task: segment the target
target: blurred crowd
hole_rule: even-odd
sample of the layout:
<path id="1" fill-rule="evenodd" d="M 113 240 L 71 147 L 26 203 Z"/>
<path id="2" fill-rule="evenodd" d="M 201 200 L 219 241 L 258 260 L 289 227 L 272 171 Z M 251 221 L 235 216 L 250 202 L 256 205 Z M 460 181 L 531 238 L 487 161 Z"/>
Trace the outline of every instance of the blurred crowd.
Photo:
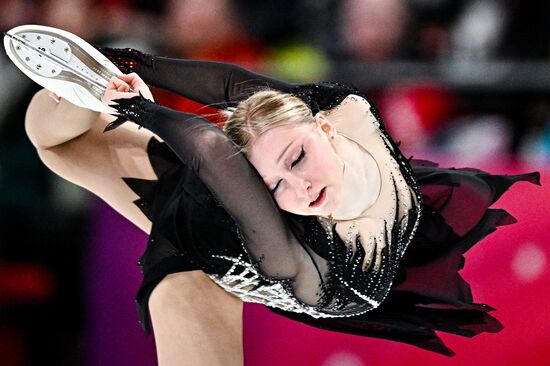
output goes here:
<path id="1" fill-rule="evenodd" d="M 430 159 L 430 154 L 440 154 L 465 165 L 486 164 L 509 159 L 547 164 L 550 160 L 550 85 L 529 88 L 529 81 L 544 77 L 533 72 L 526 74 L 527 80 L 514 84 L 488 77 L 481 65 L 493 71 L 497 65 L 513 74 L 520 65 L 543 65 L 550 60 L 550 3 L 513 0 L 178 0 L 3 0 L 0 4 L 0 27 L 4 32 L 17 25 L 33 23 L 57 27 L 74 33 L 94 44 L 116 47 L 131 47 L 155 54 L 174 57 L 226 61 L 294 82 L 321 80 L 352 82 L 378 106 L 388 129 L 406 152 Z M 45 357 L 60 365 L 76 364 L 81 354 L 85 323 L 82 317 L 80 267 L 83 262 L 91 199 L 90 195 L 55 176 L 42 165 L 24 132 L 24 110 L 38 87 L 25 77 L 2 54 L 0 62 L 0 226 L 3 235 L 0 240 L 0 365 L 37 365 Z M 174 108 L 207 114 L 212 112 L 188 100 L 155 89 L 158 101 Z M 411 66 L 423 71 L 416 75 L 400 74 L 401 67 Z M 386 70 L 377 77 L 383 82 L 369 83 L 371 70 Z M 457 73 L 454 78 L 440 76 L 442 67 Z M 478 73 L 472 78 L 460 77 L 464 70 Z"/>

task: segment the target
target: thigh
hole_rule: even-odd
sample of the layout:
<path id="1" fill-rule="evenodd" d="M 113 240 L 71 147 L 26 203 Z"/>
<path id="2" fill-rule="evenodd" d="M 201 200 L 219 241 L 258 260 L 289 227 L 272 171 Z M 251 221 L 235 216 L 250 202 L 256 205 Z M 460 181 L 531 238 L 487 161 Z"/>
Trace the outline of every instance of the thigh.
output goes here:
<path id="1" fill-rule="evenodd" d="M 147 233 L 150 232 L 151 222 L 132 202 L 139 197 L 126 184 L 121 178 L 128 177 L 147 179 L 157 179 L 147 156 L 147 144 L 154 134 L 144 129 L 138 129 L 136 125 L 130 122 L 114 130 L 103 134 L 103 128 L 116 117 L 86 110 L 63 101 L 57 110 L 51 105 L 55 103 L 43 93 L 34 98 L 28 109 L 33 112 L 27 114 L 27 118 L 38 118 L 42 120 L 55 119 L 54 123 L 64 126 L 68 126 L 72 123 L 78 123 L 77 120 L 92 119 L 91 127 L 76 137 L 65 142 L 48 148 L 42 148 L 36 143 L 38 154 L 44 164 L 61 177 L 90 191 L 102 199 L 117 211 Z M 64 113 L 58 113 L 60 108 Z"/>
<path id="2" fill-rule="evenodd" d="M 219 287 L 200 270 L 167 275 L 153 290 L 149 302 L 160 365 L 242 365 L 242 302 Z M 115 117 L 86 111 L 75 106 L 65 105 L 63 114 L 55 114 L 58 123 L 70 123 L 75 118 L 93 118 L 91 128 L 78 136 L 61 144 L 46 148 L 36 147 L 40 158 L 51 170 L 65 179 L 85 188 L 99 197 L 145 232 L 150 233 L 151 223 L 133 202 L 138 197 L 124 182 L 120 177 L 129 177 L 145 179 L 156 179 L 147 154 L 147 144 L 154 134 L 129 123 L 107 133 L 102 133 L 105 127 Z M 43 92 L 41 97 L 33 99 L 34 118 L 50 118 L 52 105 Z"/>
<path id="3" fill-rule="evenodd" d="M 155 337 L 159 366 L 186 365 L 238 366 L 243 364 L 242 321 L 243 302 L 221 289 L 201 271 L 192 271 L 173 274 L 166 277 L 156 286 L 151 295 L 149 305 Z"/>

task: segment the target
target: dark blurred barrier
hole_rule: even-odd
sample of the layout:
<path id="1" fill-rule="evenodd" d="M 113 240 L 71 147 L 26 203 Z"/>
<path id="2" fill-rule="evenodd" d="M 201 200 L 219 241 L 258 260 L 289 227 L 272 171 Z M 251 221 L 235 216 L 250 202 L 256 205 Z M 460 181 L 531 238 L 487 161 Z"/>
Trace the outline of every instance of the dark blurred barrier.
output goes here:
<path id="1" fill-rule="evenodd" d="M 421 62 L 393 61 L 378 63 L 367 63 L 363 62 L 351 63 L 340 63 L 332 65 L 330 78 L 345 83 L 353 84 L 361 90 L 383 89 L 399 83 L 411 81 L 429 81 L 439 83 L 458 92 L 471 91 L 478 93 L 483 92 L 505 92 L 516 93 L 533 92 L 550 93 L 550 62 L 536 61 L 474 61 L 458 61 L 425 63 Z"/>

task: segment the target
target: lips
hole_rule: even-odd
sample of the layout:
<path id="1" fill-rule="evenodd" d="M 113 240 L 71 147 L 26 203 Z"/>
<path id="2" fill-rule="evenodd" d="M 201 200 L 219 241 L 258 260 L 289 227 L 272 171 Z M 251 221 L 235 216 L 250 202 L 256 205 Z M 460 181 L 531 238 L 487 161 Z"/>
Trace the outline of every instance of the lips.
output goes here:
<path id="1" fill-rule="evenodd" d="M 319 193 L 318 197 L 313 201 L 311 202 L 309 206 L 311 207 L 315 207 L 319 206 L 324 202 L 326 195 L 326 187 L 324 187 Z"/>

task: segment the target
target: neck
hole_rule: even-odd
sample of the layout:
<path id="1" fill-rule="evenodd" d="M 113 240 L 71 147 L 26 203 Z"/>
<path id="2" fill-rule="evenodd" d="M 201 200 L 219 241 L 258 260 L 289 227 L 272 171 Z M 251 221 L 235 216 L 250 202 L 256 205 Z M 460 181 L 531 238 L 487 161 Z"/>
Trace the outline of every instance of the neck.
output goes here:
<path id="1" fill-rule="evenodd" d="M 333 220 L 349 220 L 361 217 L 377 200 L 380 194 L 381 188 L 381 175 L 379 167 L 373 157 L 366 151 L 361 148 L 355 143 L 344 136 L 337 134 L 334 143 L 335 150 L 342 160 L 343 166 L 343 181 L 341 195 L 341 205 L 332 215 Z"/>

